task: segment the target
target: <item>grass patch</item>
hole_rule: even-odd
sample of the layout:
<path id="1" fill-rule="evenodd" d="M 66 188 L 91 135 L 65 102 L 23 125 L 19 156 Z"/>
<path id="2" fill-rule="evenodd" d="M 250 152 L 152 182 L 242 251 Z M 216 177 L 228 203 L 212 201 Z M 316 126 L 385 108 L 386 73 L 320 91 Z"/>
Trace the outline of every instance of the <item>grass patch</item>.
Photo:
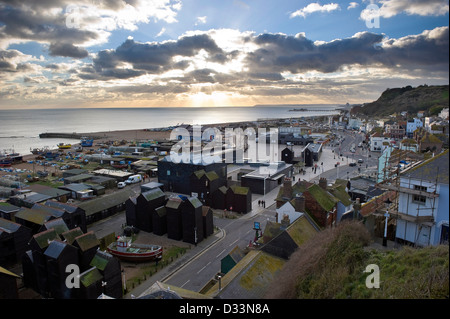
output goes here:
<path id="1" fill-rule="evenodd" d="M 337 298 L 348 299 L 445 299 L 449 298 L 449 246 L 445 245 L 422 248 L 404 247 L 398 250 L 387 251 L 366 247 L 370 242 L 370 237 L 363 225 L 356 223 L 343 223 L 335 229 L 328 229 L 319 233 L 303 245 L 294 253 L 275 279 L 266 298 L 285 298 L 326 299 Z M 377 264 L 380 272 L 380 288 L 366 288 L 366 280 L 369 274 L 364 271 L 369 264 Z"/>

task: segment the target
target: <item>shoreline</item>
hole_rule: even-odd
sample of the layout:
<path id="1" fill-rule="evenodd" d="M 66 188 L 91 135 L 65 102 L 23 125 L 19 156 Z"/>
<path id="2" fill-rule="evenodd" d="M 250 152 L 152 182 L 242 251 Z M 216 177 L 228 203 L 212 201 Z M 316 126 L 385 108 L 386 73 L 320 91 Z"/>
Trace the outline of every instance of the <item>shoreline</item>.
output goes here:
<path id="1" fill-rule="evenodd" d="M 125 141 L 128 143 L 132 143 L 137 141 L 152 140 L 161 143 L 169 141 L 171 132 L 174 128 L 181 125 L 172 126 L 157 128 L 131 129 L 108 131 L 76 133 L 60 133 L 63 134 L 75 134 L 78 136 L 94 137 L 94 142 L 92 147 L 84 147 L 83 150 L 96 150 L 102 146 L 98 144 L 101 144 L 112 141 Z M 206 124 L 201 125 L 202 128 L 217 127 L 222 129 L 226 127 L 234 128 L 239 126 L 242 127 L 260 127 L 261 124 L 270 124 L 288 120 L 284 118 L 274 118 L 270 119 L 260 119 L 255 121 L 229 122 Z M 35 163 L 28 163 L 36 160 L 37 155 L 31 153 L 21 154 L 23 162 L 19 163 L 15 163 L 10 167 L 5 167 L 14 170 L 16 169 L 25 170 L 20 173 L 32 172 L 36 170 Z M 67 152 L 76 153 L 75 148 L 81 145 L 81 141 L 77 139 L 76 143 L 70 143 L 72 148 L 61 150 L 64 155 Z M 309 121 L 319 118 L 324 116 L 312 116 L 301 120 L 307 122 L 305 125 L 310 125 Z M 10 174 L 12 173 L 0 169 L 0 176 Z M 48 149 L 53 152 L 59 150 L 59 148 Z M 301 119 L 298 117 L 293 117 L 289 119 Z M 180 124 L 183 125 L 196 125 L 194 124 Z M 85 154 L 84 151 L 79 153 Z"/>

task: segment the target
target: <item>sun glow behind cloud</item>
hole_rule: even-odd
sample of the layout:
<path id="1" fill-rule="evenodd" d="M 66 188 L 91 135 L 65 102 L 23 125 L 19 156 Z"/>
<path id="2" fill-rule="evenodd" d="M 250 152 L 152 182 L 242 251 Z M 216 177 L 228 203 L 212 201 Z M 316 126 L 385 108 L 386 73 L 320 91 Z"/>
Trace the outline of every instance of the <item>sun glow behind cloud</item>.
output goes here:
<path id="1" fill-rule="evenodd" d="M 0 0 L 0 103 L 2 107 L 30 106 L 43 107 L 54 106 L 217 106 L 265 104 L 365 102 L 377 97 L 387 87 L 411 85 L 448 83 L 448 23 L 437 22 L 414 32 L 404 30 L 402 22 L 420 17 L 417 24 L 439 17 L 448 18 L 448 0 L 423 1 L 390 0 L 374 1 L 380 8 L 382 17 L 392 23 L 380 23 L 383 28 L 401 22 L 392 29 L 366 29 L 360 18 L 368 2 L 316 2 L 300 5 L 293 2 L 265 3 L 258 9 L 244 1 L 220 2 L 220 10 L 212 10 L 209 2 L 201 0 L 190 2 L 178 0 L 79 0 L 75 6 L 68 0 L 58 0 L 33 2 Z M 329 28 L 321 35 L 311 35 L 323 22 L 325 17 Z M 265 31 L 272 21 L 279 21 L 276 31 Z M 350 14 L 353 19 L 345 19 L 346 25 L 342 24 L 343 14 Z M 392 36 L 389 30 L 404 32 L 399 36 Z M 289 25 L 289 31 L 279 29 Z M 236 4 L 246 8 L 238 10 Z M 67 25 L 68 20 L 76 25 Z M 342 29 L 342 34 L 333 32 Z"/>

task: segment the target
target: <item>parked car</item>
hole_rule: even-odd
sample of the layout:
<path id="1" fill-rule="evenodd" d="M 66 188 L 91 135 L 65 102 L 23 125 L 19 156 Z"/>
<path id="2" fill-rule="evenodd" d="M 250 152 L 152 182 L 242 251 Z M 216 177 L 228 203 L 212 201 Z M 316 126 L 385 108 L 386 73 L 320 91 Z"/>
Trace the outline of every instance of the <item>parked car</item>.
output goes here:
<path id="1" fill-rule="evenodd" d="M 353 162 L 348 165 L 351 167 L 357 166 L 356 165 L 356 163 Z"/>
<path id="2" fill-rule="evenodd" d="M 358 163 L 363 163 L 364 162 L 363 159 L 358 159 Z"/>
<path id="3" fill-rule="evenodd" d="M 126 183 L 124 182 L 118 182 L 117 187 L 120 189 L 124 188 L 126 185 Z"/>

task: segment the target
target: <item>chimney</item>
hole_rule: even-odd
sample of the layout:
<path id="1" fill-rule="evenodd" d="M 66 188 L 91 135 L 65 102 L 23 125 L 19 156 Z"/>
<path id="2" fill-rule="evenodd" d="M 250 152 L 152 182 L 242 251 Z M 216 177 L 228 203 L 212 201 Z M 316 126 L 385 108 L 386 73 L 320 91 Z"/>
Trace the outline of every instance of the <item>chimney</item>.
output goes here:
<path id="1" fill-rule="evenodd" d="M 286 229 L 290 224 L 290 220 L 288 215 L 284 214 L 282 219 L 281 222 L 281 229 Z"/>
<path id="2" fill-rule="evenodd" d="M 290 178 L 285 178 L 283 186 L 283 197 L 285 197 L 289 199 L 292 198 L 292 183 Z"/>
<path id="3" fill-rule="evenodd" d="M 327 179 L 322 177 L 319 180 L 319 185 L 322 189 L 326 190 L 327 188 Z"/>
<path id="4" fill-rule="evenodd" d="M 305 212 L 305 197 L 302 195 L 298 194 L 295 199 L 294 206 L 296 212 Z"/>

